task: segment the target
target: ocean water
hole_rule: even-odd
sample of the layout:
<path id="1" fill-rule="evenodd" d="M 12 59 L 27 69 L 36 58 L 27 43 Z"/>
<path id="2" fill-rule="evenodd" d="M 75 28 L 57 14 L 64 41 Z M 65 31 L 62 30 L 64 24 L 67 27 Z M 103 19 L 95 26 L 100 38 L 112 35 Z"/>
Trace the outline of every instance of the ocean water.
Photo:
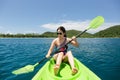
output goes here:
<path id="1" fill-rule="evenodd" d="M 35 68 L 35 71 L 27 74 L 17 75 L 12 74 L 11 72 L 14 70 L 22 67 L 29 64 L 34 64 L 42 59 L 46 54 L 50 46 L 51 42 L 54 39 L 52 38 L 0 38 L 0 80 L 30 80 L 45 63 L 46 62 L 41 63 L 40 65 Z M 70 45 L 69 46 L 69 51 L 70 49 L 73 53 L 74 57 L 75 57 L 83 63 L 97 75 L 103 80 L 120 80 L 120 38 L 79 38 L 78 41 L 80 45 L 79 48 L 74 47 Z"/>

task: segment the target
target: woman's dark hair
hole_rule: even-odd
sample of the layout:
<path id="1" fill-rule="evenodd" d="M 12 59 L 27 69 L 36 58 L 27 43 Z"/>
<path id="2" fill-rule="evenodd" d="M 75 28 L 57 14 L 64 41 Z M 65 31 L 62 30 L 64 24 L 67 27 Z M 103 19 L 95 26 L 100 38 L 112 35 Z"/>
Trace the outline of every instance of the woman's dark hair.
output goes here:
<path id="1" fill-rule="evenodd" d="M 57 31 L 60 30 L 64 33 L 64 37 L 67 37 L 65 28 L 62 26 L 61 26 L 57 28 Z"/>

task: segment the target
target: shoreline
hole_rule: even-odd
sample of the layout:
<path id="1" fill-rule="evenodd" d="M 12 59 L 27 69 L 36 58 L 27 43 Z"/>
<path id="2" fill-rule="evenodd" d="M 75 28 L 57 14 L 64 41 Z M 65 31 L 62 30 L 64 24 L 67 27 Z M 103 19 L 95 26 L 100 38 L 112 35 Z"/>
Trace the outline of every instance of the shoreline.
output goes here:
<path id="1" fill-rule="evenodd" d="M 55 37 L 0 37 L 0 39 L 45 39 L 43 38 L 48 39 L 46 38 L 50 39 L 57 38 Z M 120 38 L 120 37 L 79 37 L 78 38 L 78 39 L 82 38 L 80 39 L 85 38 L 83 39 L 87 38 L 91 39 L 90 38 L 92 39 L 103 38 L 103 39 L 106 38 L 116 38 L 114 39 Z"/>

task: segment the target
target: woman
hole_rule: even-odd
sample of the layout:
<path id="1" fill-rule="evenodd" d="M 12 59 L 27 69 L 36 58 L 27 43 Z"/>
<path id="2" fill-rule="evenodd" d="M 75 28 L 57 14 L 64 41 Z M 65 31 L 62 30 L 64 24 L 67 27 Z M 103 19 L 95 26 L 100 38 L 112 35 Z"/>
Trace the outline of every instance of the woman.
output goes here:
<path id="1" fill-rule="evenodd" d="M 56 76 L 59 70 L 60 65 L 62 61 L 68 61 L 72 69 L 72 75 L 76 74 L 78 71 L 76 67 L 75 69 L 74 63 L 74 59 L 71 51 L 67 51 L 67 46 L 63 46 L 72 39 L 69 38 L 67 38 L 66 33 L 66 31 L 64 27 L 62 26 L 61 26 L 57 29 L 57 33 L 58 37 L 53 40 L 51 44 L 50 48 L 46 56 L 46 58 L 49 58 L 51 53 L 52 53 L 53 50 L 55 46 L 60 50 L 57 52 L 56 51 L 56 55 L 55 53 L 53 57 L 56 61 L 56 63 L 54 67 L 54 72 Z M 71 42 L 71 44 L 77 47 L 79 46 L 78 41 L 77 43 L 76 37 L 72 37 L 73 40 Z"/>

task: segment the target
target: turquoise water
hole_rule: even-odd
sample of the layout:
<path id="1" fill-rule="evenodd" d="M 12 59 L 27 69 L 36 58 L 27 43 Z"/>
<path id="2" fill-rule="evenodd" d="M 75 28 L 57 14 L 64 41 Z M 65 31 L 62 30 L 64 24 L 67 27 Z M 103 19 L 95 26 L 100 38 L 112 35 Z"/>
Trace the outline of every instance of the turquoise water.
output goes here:
<path id="1" fill-rule="evenodd" d="M 20 68 L 28 64 L 34 64 L 42 59 L 47 52 L 53 39 L 54 38 L 37 38 L 39 39 L 31 38 L 27 39 L 23 38 L 19 39 L 15 38 L 7 39 L 1 38 L 0 41 L 0 80 L 31 80 L 31 79 L 36 73 L 45 63 L 46 62 L 44 62 L 35 68 L 35 71 L 27 74 L 17 75 L 13 75 L 11 72 L 16 69 Z M 119 75 L 120 69 L 120 38 L 114 38 L 116 39 L 110 38 L 86 38 L 80 39 L 79 37 L 78 42 L 80 43 L 80 47 L 78 48 L 72 47 L 74 46 L 69 45 L 69 49 L 72 50 L 73 54 L 76 58 L 82 62 L 88 67 L 95 73 L 103 80 L 116 80 L 120 79 L 120 73 Z"/>

